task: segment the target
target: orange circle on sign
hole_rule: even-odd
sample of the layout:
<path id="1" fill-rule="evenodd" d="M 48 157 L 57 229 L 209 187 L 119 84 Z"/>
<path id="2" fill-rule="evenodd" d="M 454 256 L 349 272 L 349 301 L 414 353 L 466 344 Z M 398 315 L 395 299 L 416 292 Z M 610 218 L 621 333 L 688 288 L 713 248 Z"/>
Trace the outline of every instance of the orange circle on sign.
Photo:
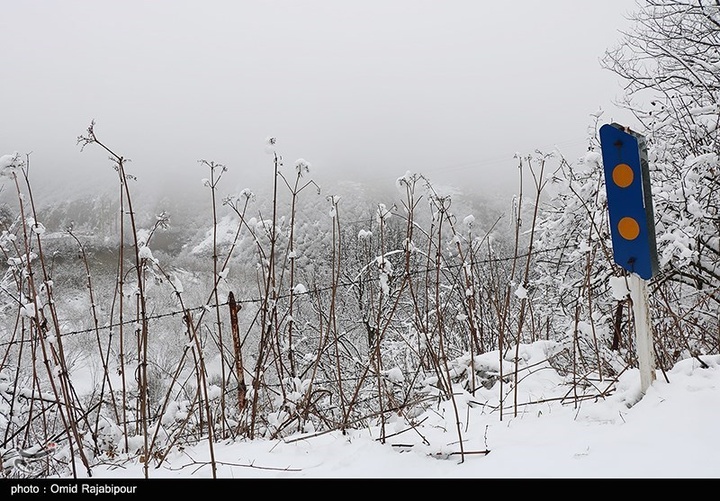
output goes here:
<path id="1" fill-rule="evenodd" d="M 623 217 L 619 222 L 617 228 L 619 233 L 624 239 L 629 240 L 633 240 L 638 237 L 640 232 L 640 228 L 638 222 L 634 219 L 630 217 Z"/>
<path id="2" fill-rule="evenodd" d="M 614 183 L 620 187 L 625 188 L 631 185 L 634 179 L 634 174 L 632 168 L 626 164 L 622 163 L 615 166 L 612 172 L 612 176 Z"/>

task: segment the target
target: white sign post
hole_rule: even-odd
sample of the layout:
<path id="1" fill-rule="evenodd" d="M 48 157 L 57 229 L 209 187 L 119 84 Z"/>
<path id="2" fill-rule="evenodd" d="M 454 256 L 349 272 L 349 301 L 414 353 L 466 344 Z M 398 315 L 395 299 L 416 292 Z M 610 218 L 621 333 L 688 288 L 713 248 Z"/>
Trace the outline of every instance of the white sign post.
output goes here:
<path id="1" fill-rule="evenodd" d="M 630 294 L 631 298 L 636 332 L 636 339 L 638 363 L 640 372 L 641 390 L 643 395 L 656 378 L 655 369 L 656 369 L 652 337 L 652 323 L 650 311 L 648 290 L 646 281 L 635 273 L 631 273 L 629 277 Z"/>

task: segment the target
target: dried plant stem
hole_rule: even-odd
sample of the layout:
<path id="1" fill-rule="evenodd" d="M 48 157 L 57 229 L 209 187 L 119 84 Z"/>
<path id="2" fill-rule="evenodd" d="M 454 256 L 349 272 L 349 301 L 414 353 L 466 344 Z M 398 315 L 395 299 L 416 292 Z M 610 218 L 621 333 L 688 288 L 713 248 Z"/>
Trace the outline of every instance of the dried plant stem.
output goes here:
<path id="1" fill-rule="evenodd" d="M 218 347 L 220 355 L 221 376 L 220 409 L 221 436 L 225 438 L 226 434 L 225 426 L 226 422 L 225 410 L 226 406 L 225 398 L 226 392 L 225 384 L 227 379 L 226 376 L 225 349 L 223 339 L 223 331 L 219 303 L 218 286 L 220 278 L 220 271 L 218 268 L 218 217 L 217 212 L 216 189 L 222 175 L 226 170 L 226 166 L 210 162 L 201 159 L 201 163 L 207 166 L 210 170 L 210 174 L 209 187 L 211 191 L 212 223 L 212 255 L 213 277 L 213 286 L 212 295 L 214 299 L 216 307 L 214 309 L 216 317 L 215 325 L 218 341 Z M 209 426 L 214 426 L 211 422 Z"/>
<path id="2" fill-rule="evenodd" d="M 73 438 L 77 447 L 77 451 L 89 477 L 92 473 L 83 446 L 83 442 L 77 427 L 76 418 L 72 413 L 75 407 L 63 345 L 62 334 L 56 312 L 52 292 L 52 281 L 48 275 L 42 249 L 41 232 L 37 231 L 37 216 L 28 175 L 27 167 L 23 173 L 33 216 L 33 229 L 28 228 L 28 222 L 25 213 L 22 193 L 17 176 L 13 172 L 13 177 L 18 195 L 20 212 L 27 259 L 27 268 L 28 290 L 34 312 L 32 318 L 37 334 L 50 385 L 58 402 L 64 402 L 58 408 L 64 426 L 68 436 L 71 454 L 73 454 Z M 31 231 L 34 233 L 43 276 L 43 283 L 42 287 L 46 295 L 44 306 L 40 304 L 39 292 L 35 282 L 30 256 L 31 252 Z M 47 319 L 44 308 L 49 310 L 53 328 L 55 333 L 54 340 L 54 347 L 47 339 Z M 73 475 L 77 476 L 74 461 L 72 461 Z"/>
<path id="3" fill-rule="evenodd" d="M 137 373 L 138 385 L 139 412 L 138 421 L 143 438 L 145 451 L 144 458 L 144 472 L 146 479 L 148 475 L 148 464 L 151 454 L 148 448 L 148 422 L 149 414 L 147 369 L 148 351 L 148 325 L 144 270 L 146 260 L 140 257 L 140 243 L 138 237 L 138 229 L 128 181 L 129 177 L 126 172 L 125 167 L 126 160 L 99 141 L 94 131 L 94 122 L 87 129 L 87 135 L 78 139 L 83 145 L 96 144 L 108 153 L 115 164 L 121 188 L 124 193 L 127 206 L 127 213 L 130 222 L 135 266 L 137 292 L 136 297 L 136 316 L 140 326 L 136 329 L 137 351 L 139 365 Z"/>
<path id="4" fill-rule="evenodd" d="M 87 286 L 90 302 L 96 341 L 99 354 L 103 369 L 102 382 L 98 401 L 103 402 L 105 397 L 106 385 L 111 402 L 116 421 L 120 422 L 120 416 L 118 412 L 117 404 L 110 375 L 109 363 L 110 345 L 108 345 L 107 351 L 104 350 L 101 339 L 98 314 L 91 273 L 87 255 L 84 247 L 76 235 L 73 232 L 71 227 L 66 231 L 76 243 L 80 252 L 87 278 Z M 96 437 L 99 424 L 100 416 L 99 412 L 96 417 L 94 431 Z"/>

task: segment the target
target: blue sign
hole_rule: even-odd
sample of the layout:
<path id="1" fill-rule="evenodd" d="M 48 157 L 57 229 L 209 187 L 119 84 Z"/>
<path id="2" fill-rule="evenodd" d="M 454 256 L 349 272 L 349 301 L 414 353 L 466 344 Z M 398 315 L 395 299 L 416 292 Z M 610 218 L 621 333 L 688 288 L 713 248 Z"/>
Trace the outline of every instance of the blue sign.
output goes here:
<path id="1" fill-rule="evenodd" d="M 620 125 L 614 123 L 603 125 L 600 129 L 600 136 L 613 249 L 614 261 L 627 271 L 635 273 L 647 280 L 652 278 L 658 271 L 655 228 L 645 141 L 644 137 Z"/>

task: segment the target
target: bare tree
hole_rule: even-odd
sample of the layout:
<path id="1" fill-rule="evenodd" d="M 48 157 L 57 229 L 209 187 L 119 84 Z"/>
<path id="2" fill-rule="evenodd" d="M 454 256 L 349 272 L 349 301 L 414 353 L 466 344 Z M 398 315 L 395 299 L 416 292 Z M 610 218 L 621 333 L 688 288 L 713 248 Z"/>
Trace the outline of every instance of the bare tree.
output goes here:
<path id="1" fill-rule="evenodd" d="M 632 31 L 625 32 L 620 44 L 607 52 L 602 60 L 603 66 L 620 76 L 626 83 L 624 105 L 634 113 L 648 138 L 650 159 L 654 184 L 658 188 L 654 198 L 658 240 L 661 245 L 661 264 L 665 269 L 665 278 L 684 282 L 699 290 L 717 289 L 720 284 L 720 181 L 718 175 L 720 145 L 718 141 L 720 84 L 720 3 L 700 0 L 647 0 L 631 18 L 634 23 Z M 720 307 L 720 298 L 715 293 L 711 300 Z"/>

